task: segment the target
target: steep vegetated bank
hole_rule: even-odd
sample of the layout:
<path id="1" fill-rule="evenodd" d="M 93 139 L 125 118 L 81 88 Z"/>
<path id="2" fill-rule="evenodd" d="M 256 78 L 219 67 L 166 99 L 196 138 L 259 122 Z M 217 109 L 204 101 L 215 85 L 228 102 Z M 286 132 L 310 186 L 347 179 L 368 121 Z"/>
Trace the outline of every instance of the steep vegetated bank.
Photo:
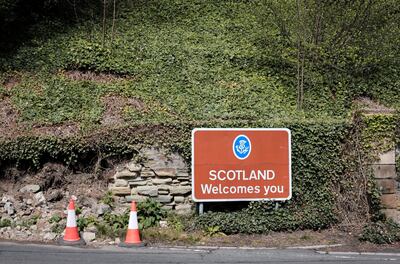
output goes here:
<path id="1" fill-rule="evenodd" d="M 398 6 L 394 2 L 381 0 L 373 3 L 365 0 L 329 3 L 313 1 L 299 1 L 299 5 L 292 1 L 189 1 L 122 1 L 116 7 L 116 14 L 114 19 L 112 1 L 108 1 L 104 23 L 102 17 L 103 11 L 101 6 L 86 7 L 79 1 L 74 2 L 80 18 L 77 23 L 64 25 L 52 30 L 44 20 L 33 28 L 33 36 L 13 53 L 3 54 L 0 65 L 5 76 L 19 72 L 25 85 L 10 93 L 1 91 L 2 97 L 8 94 L 22 116 L 21 120 L 56 123 L 68 121 L 75 121 L 91 127 L 96 125 L 105 109 L 98 97 L 108 93 L 137 98 L 147 105 L 145 111 L 126 106 L 123 117 L 125 122 L 152 122 L 163 120 L 173 122 L 177 120 L 244 119 L 287 117 L 318 117 L 327 116 L 346 117 L 353 101 L 362 96 L 393 107 L 399 104 L 399 45 Z M 127 79 L 122 85 L 98 84 L 90 80 L 68 81 L 57 73 L 64 70 L 104 73 L 110 73 Z M 54 113 L 46 119 L 46 111 Z M 82 117 L 76 114 L 78 110 L 84 113 Z M 68 95 L 68 91 L 74 91 L 75 96 Z M 33 105 L 32 110 L 27 109 L 26 105 Z M 71 17 L 75 16 L 72 5 Z"/>
<path id="2" fill-rule="evenodd" d="M 162 147 L 180 154 L 190 163 L 190 131 L 195 127 L 287 127 L 293 131 L 293 200 L 279 204 L 255 202 L 236 212 L 211 212 L 197 218 L 197 226 L 214 228 L 226 233 L 264 233 L 272 230 L 319 229 L 336 224 L 351 225 L 364 223 L 379 211 L 379 194 L 365 165 L 370 158 L 364 149 L 368 149 L 363 138 L 372 139 L 377 135 L 368 131 L 381 130 L 382 126 L 371 126 L 351 117 L 355 106 L 354 101 L 382 105 L 382 110 L 389 111 L 400 106 L 399 4 L 383 0 L 373 2 L 365 0 L 324 2 L 314 1 L 202 1 L 162 0 L 158 1 L 118 1 L 114 12 L 113 1 L 108 1 L 105 10 L 99 3 L 83 5 L 83 1 L 73 1 L 74 5 L 61 1 L 53 1 L 52 15 L 45 17 L 44 7 L 28 13 L 37 18 L 23 22 L 17 19 L 4 24 L 0 30 L 15 23 L 20 25 L 29 24 L 28 34 L 16 36 L 13 42 L 2 41 L 0 64 L 0 167 L 4 168 L 14 164 L 33 172 L 49 161 L 59 163 L 74 171 L 87 171 L 96 175 L 109 165 L 112 159 L 136 159 L 141 148 L 148 146 Z M 20 0 L 14 7 L 9 0 L 0 0 L 1 19 L 10 19 L 10 10 L 25 10 L 29 3 Z M 53 19 L 65 4 L 72 19 Z M 5 177 L 6 171 L 2 170 L 0 176 Z M 16 17 L 25 13 L 15 12 Z M 34 1 L 42 4 L 50 1 Z"/>

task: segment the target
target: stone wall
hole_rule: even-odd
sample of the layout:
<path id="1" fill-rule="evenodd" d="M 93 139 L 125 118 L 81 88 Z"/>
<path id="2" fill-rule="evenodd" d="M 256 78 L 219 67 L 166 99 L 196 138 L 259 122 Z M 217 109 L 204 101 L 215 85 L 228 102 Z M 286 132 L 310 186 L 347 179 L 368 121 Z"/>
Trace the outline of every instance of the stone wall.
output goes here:
<path id="1" fill-rule="evenodd" d="M 384 209 L 383 211 L 387 217 L 388 217 L 399 223 L 400 223 L 400 194 L 398 190 L 398 184 L 396 172 L 395 157 L 395 150 L 393 150 L 380 155 L 379 159 L 376 163 L 371 165 L 374 172 L 374 176 L 377 182 L 379 188 L 382 194 L 381 199 L 381 203 Z"/>
<path id="2" fill-rule="evenodd" d="M 174 209 L 181 212 L 185 212 L 190 211 L 192 207 L 191 196 L 191 178 L 189 173 L 189 169 L 182 157 L 177 154 L 167 152 L 166 150 L 153 148 L 141 150 L 140 155 L 144 160 L 141 162 L 128 162 L 117 167 L 115 173 L 110 178 L 109 188 L 114 195 L 123 197 L 128 202 L 134 201 L 139 202 L 151 197 L 162 204 L 165 209 Z"/>

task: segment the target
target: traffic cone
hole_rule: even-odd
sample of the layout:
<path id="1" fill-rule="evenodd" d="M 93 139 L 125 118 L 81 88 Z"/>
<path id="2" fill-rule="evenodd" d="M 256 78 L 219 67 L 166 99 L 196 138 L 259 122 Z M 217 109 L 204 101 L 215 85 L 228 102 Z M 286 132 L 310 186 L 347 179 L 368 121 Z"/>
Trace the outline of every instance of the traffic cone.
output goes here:
<path id="1" fill-rule="evenodd" d="M 74 199 L 70 199 L 70 201 L 67 210 L 68 214 L 67 215 L 67 223 L 64 236 L 59 242 L 64 245 L 83 245 L 85 244 L 84 240 L 80 238 L 78 231 L 78 228 L 76 222 L 75 206 Z"/>
<path id="2" fill-rule="evenodd" d="M 141 243 L 138 225 L 137 212 L 136 205 L 135 201 L 132 201 L 131 205 L 129 221 L 128 230 L 126 236 L 125 242 L 121 242 L 118 246 L 125 247 L 141 247 L 146 245 L 142 242 Z"/>

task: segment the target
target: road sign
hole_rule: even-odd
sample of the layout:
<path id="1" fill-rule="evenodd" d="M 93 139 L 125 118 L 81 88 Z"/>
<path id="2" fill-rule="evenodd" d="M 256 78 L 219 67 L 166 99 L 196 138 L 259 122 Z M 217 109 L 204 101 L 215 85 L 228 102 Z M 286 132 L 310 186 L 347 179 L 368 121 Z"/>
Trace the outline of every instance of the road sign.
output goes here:
<path id="1" fill-rule="evenodd" d="M 263 200 L 287 200 L 291 198 L 291 135 L 289 129 L 241 129 L 201 128 L 192 130 L 192 199 L 197 202 L 218 201 L 240 201 Z"/>

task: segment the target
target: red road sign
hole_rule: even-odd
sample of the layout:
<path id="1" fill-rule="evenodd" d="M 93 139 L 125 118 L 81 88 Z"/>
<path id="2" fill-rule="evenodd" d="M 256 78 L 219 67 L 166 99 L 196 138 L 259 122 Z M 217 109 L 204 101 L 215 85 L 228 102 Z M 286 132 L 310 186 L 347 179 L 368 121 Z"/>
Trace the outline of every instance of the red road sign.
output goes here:
<path id="1" fill-rule="evenodd" d="M 192 130 L 192 199 L 197 202 L 216 201 L 239 201 L 262 200 L 287 200 L 291 198 L 291 139 L 290 130 L 286 129 L 242 129 L 202 128 Z"/>

